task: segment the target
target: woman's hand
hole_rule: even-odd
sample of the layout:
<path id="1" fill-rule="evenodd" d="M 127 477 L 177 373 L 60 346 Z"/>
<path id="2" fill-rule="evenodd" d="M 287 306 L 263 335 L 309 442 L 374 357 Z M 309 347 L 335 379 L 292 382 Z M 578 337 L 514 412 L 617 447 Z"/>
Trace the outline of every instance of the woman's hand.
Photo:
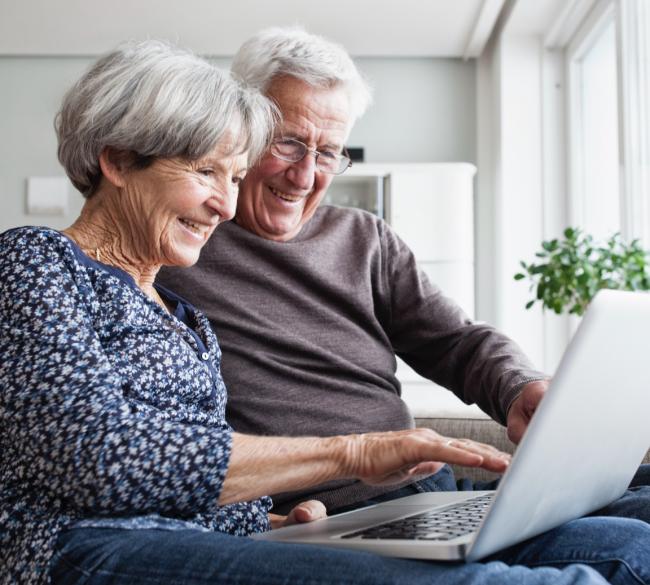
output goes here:
<path id="1" fill-rule="evenodd" d="M 333 480 L 358 478 L 369 484 L 388 485 L 433 474 L 445 463 L 484 468 L 496 472 L 504 472 L 511 457 L 488 445 L 465 439 L 452 439 L 440 435 L 429 429 L 410 429 L 400 431 L 326 437 L 256 437 L 234 433 L 228 470 L 219 499 L 221 505 L 253 499 L 264 495 L 304 489 Z"/>
<path id="2" fill-rule="evenodd" d="M 319 500 L 311 500 L 300 503 L 290 511 L 289 515 L 281 515 L 269 513 L 269 519 L 271 523 L 272 529 L 275 529 L 294 524 L 311 522 L 317 520 L 322 519 L 327 517 L 327 512 L 325 506 Z"/>
<path id="3" fill-rule="evenodd" d="M 351 467 L 346 475 L 358 478 L 370 485 L 388 485 L 430 475 L 438 471 L 445 463 L 449 463 L 473 467 L 482 467 L 493 472 L 504 472 L 510 461 L 510 456 L 489 445 L 465 439 L 458 439 L 442 436 L 430 429 L 412 429 L 402 431 L 356 435 L 349 446 L 348 463 Z"/>

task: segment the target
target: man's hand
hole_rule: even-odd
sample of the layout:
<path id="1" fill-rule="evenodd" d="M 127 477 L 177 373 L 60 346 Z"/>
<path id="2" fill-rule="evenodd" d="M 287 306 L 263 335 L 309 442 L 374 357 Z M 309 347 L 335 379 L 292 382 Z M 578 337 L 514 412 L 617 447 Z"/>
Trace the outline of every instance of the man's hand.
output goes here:
<path id="1" fill-rule="evenodd" d="M 301 503 L 294 507 L 287 516 L 269 513 L 269 519 L 271 523 L 272 529 L 275 529 L 294 524 L 315 521 L 327 517 L 327 512 L 325 506 L 319 500 L 310 500 Z"/>
<path id="2" fill-rule="evenodd" d="M 512 404 L 508 412 L 507 419 L 507 431 L 508 437 L 513 443 L 518 444 L 522 438 L 532 417 L 545 393 L 549 384 L 549 380 L 540 380 L 526 384 L 522 389 L 521 393 Z"/>

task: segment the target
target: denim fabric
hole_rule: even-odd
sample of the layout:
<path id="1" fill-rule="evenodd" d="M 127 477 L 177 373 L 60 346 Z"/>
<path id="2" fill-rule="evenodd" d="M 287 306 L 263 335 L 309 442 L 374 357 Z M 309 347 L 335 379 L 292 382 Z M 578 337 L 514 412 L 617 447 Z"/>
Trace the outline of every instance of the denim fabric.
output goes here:
<path id="1" fill-rule="evenodd" d="M 481 563 L 440 563 L 386 558 L 371 554 L 308 546 L 253 541 L 248 538 L 198 531 L 128 530 L 89 528 L 70 529 L 60 536 L 56 553 L 51 566 L 53 585 L 127 585 L 164 584 L 205 585 L 209 583 L 251 585 L 413 584 L 428 583 L 455 585 L 601 584 L 650 584 L 650 465 L 640 467 L 629 489 L 621 499 L 587 517 L 578 519 L 493 555 Z M 445 491 L 470 488 L 471 482 L 455 480 L 449 467 L 435 475 L 355 507 L 426 491 Z M 494 489 L 496 482 L 473 484 L 477 489 Z"/>
<path id="2" fill-rule="evenodd" d="M 583 565 L 555 568 L 508 567 L 504 562 L 494 561 L 484 564 L 447 564 L 387 558 L 367 553 L 321 548 L 310 546 L 253 541 L 245 537 L 195 531 L 133 530 L 118 529 L 79 528 L 62 532 L 52 564 L 51 576 L 53 585 L 217 585 L 414 585 L 440 583 L 447 585 L 603 585 L 608 582 L 591 568 Z M 612 583 L 638 583 L 623 576 Z"/>

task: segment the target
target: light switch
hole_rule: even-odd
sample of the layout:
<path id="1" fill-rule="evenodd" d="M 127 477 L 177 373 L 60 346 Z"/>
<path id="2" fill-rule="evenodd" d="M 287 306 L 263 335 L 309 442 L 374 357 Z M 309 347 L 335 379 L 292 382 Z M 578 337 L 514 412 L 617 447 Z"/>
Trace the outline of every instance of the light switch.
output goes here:
<path id="1" fill-rule="evenodd" d="M 29 177 L 27 181 L 27 215 L 53 215 L 60 216 L 67 214 L 68 204 L 68 192 L 69 182 L 66 177 Z"/>

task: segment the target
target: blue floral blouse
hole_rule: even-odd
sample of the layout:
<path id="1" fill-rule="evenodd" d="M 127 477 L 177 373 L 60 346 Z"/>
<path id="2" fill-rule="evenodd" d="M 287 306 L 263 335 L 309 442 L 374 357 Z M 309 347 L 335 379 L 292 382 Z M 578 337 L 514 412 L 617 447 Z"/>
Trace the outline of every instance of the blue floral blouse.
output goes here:
<path id="1" fill-rule="evenodd" d="M 240 536 L 269 529 L 270 498 L 224 506 L 217 504 L 230 458 L 232 430 L 225 421 L 226 390 L 220 374 L 220 349 L 206 317 L 164 288 L 158 291 L 178 307 L 172 316 L 148 298 L 125 272 L 93 261 L 61 233 L 46 228 L 24 227 L 0 234 L 0 583 L 38 584 L 49 582 L 48 567 L 57 535 L 63 528 L 80 522 L 115 521 L 138 527 L 137 519 L 181 520 L 208 529 Z"/>

